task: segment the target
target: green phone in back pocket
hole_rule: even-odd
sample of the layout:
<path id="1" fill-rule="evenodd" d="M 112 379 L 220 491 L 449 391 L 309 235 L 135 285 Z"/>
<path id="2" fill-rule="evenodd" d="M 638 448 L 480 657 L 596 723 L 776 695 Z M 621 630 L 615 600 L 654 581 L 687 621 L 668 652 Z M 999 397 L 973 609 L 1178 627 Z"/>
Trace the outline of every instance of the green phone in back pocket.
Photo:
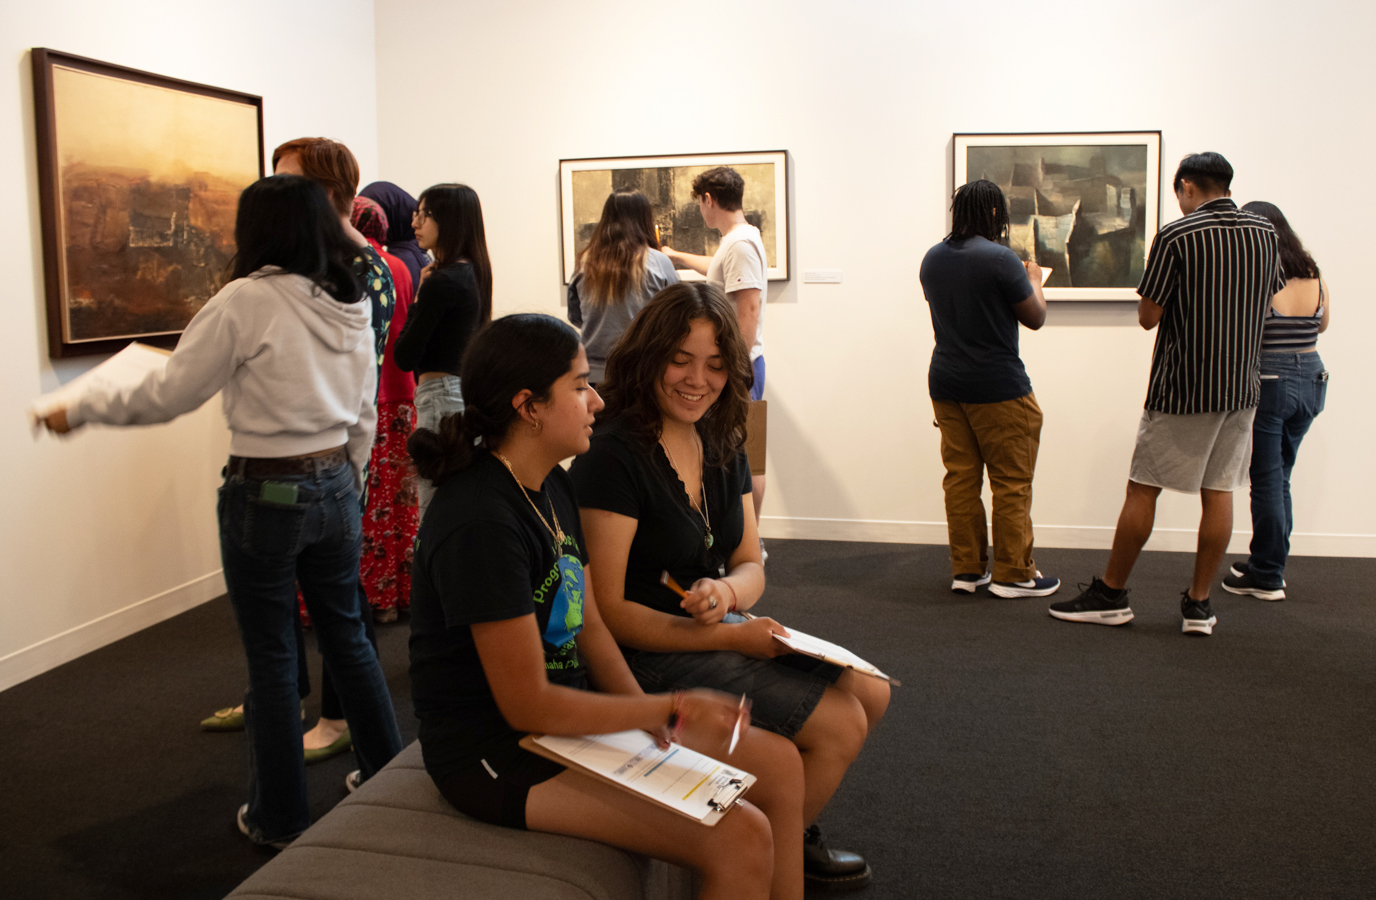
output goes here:
<path id="1" fill-rule="evenodd" d="M 263 482 L 260 491 L 260 500 L 285 505 L 295 505 L 298 498 L 298 485 L 286 483 Z"/>

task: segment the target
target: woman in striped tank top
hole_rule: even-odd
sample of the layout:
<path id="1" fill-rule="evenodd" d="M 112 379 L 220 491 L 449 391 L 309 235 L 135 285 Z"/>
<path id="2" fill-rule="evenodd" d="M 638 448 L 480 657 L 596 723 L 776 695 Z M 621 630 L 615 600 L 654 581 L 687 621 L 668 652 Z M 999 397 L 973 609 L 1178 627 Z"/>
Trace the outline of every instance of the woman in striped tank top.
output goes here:
<path id="1" fill-rule="evenodd" d="M 1282 270 L 1288 282 L 1273 298 L 1264 322 L 1261 350 L 1261 393 L 1253 427 L 1253 448 L 1250 469 L 1253 534 L 1248 561 L 1234 564 L 1222 585 L 1228 591 L 1274 601 L 1285 599 L 1284 569 L 1288 555 L 1293 521 L 1290 480 L 1298 449 L 1314 418 L 1324 410 L 1328 374 L 1317 351 L 1317 337 L 1329 325 L 1330 299 L 1318 268 L 1280 210 L 1272 204 L 1258 201 L 1246 204 L 1242 210 L 1267 217 L 1278 233 Z"/>

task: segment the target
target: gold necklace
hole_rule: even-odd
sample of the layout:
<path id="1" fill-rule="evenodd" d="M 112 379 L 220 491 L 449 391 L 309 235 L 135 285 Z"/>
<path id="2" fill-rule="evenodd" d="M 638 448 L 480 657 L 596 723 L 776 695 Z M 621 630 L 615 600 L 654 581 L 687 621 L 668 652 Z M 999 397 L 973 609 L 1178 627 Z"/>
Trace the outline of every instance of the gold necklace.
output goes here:
<path id="1" fill-rule="evenodd" d="M 494 449 L 493 454 L 503 463 L 514 479 L 540 520 L 555 539 L 556 543 L 556 554 L 560 552 L 565 542 L 565 535 L 560 524 L 551 496 L 549 499 L 551 514 L 554 520 L 554 527 L 550 525 L 533 501 L 524 485 L 520 481 L 508 459 Z"/>
<path id="2" fill-rule="evenodd" d="M 700 481 L 702 497 L 701 508 L 696 510 L 702 519 L 705 526 L 704 543 L 709 550 L 714 544 L 710 520 L 710 512 L 707 505 L 705 478 L 701 474 L 700 466 Z M 671 451 L 661 435 L 659 442 L 664 451 L 671 466 L 682 481 L 683 475 L 682 471 L 678 466 Z M 689 497 L 690 507 L 695 506 Z"/>

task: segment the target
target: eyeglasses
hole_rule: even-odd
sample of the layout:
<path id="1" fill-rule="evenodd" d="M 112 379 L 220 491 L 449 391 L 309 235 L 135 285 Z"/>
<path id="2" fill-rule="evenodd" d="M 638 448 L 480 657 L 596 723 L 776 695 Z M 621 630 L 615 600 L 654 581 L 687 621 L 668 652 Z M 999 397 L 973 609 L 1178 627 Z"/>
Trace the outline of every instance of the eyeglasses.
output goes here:
<path id="1" fill-rule="evenodd" d="M 419 208 L 413 212 L 413 222 L 417 221 L 423 222 L 428 218 L 432 218 L 431 214 L 427 209 Z"/>

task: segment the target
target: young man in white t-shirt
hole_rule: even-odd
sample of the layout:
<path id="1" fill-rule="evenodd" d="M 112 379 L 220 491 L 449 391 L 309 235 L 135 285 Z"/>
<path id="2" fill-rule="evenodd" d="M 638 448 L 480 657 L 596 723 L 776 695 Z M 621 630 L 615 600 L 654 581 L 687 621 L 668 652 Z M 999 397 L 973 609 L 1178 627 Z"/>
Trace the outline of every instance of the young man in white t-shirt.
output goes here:
<path id="1" fill-rule="evenodd" d="M 721 289 L 735 305 L 742 336 L 753 341 L 750 354 L 755 380 L 751 393 L 752 400 L 762 400 L 765 378 L 765 361 L 763 355 L 763 312 L 767 286 L 767 258 L 759 229 L 745 221 L 742 205 L 744 181 L 734 169 L 722 166 L 700 173 L 692 183 L 692 196 L 697 200 L 705 226 L 723 234 L 719 247 L 712 257 L 679 252 L 667 246 L 660 249 L 673 261 L 706 276 L 707 282 Z M 765 489 L 765 476 L 761 474 L 753 477 L 752 500 L 758 521 Z"/>

